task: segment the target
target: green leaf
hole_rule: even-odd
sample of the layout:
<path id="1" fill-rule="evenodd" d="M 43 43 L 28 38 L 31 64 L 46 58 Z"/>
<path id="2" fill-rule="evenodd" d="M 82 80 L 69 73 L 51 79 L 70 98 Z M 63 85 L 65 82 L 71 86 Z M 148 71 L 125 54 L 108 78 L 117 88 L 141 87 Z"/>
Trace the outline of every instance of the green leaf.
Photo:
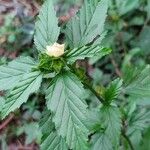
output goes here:
<path id="1" fill-rule="evenodd" d="M 141 107 L 137 107 L 137 109 L 127 116 L 127 118 L 126 123 L 128 124 L 127 129 L 127 134 L 135 148 L 137 149 L 140 145 L 141 141 L 143 141 L 143 137 L 142 137 L 145 130 L 149 128 L 150 126 L 150 111 L 144 108 L 142 109 Z M 132 108 L 132 106 L 129 111 L 130 112 Z"/>
<path id="2" fill-rule="evenodd" d="M 150 111 L 148 111 L 145 109 L 139 109 L 141 110 L 137 110 L 132 113 L 131 116 L 128 116 L 128 121 L 127 119 L 128 125 L 128 133 L 129 135 L 133 133 L 137 130 L 143 131 L 144 129 L 149 127 L 150 123 L 150 116 L 149 118 L 150 114 Z"/>
<path id="3" fill-rule="evenodd" d="M 41 146 L 41 150 L 68 150 L 67 145 L 65 142 L 65 141 L 62 137 L 58 136 L 57 132 L 55 131 L 53 122 L 52 121 L 52 116 L 50 112 L 51 111 L 46 111 L 43 113 L 43 117 L 40 121 L 40 127 L 43 134 L 42 142 L 40 148 Z"/>
<path id="4" fill-rule="evenodd" d="M 56 131 L 52 131 L 52 132 L 45 136 L 43 141 L 41 145 L 41 150 L 68 150 L 66 143 L 65 145 L 65 140 L 61 137 L 57 135 Z"/>
<path id="5" fill-rule="evenodd" d="M 83 6 L 76 16 L 71 19 L 66 26 L 65 32 L 67 39 L 68 43 L 69 41 L 69 46 L 72 48 L 76 48 L 81 47 L 93 41 L 97 36 L 101 36 L 102 32 L 103 32 L 104 24 L 106 16 L 108 5 L 108 1 L 106 0 L 85 0 Z"/>
<path id="6" fill-rule="evenodd" d="M 34 66 L 35 68 L 36 63 L 29 57 L 21 57 L 17 58 L 18 59 L 12 61 L 6 65 L 0 66 L 0 90 L 6 90 L 14 88 L 19 82 L 22 79 L 23 75 L 31 71 Z"/>
<path id="7" fill-rule="evenodd" d="M 98 46 L 84 46 L 80 48 L 75 48 L 72 50 L 67 54 L 67 58 L 68 62 L 73 63 L 77 60 L 80 59 L 84 59 L 88 57 L 88 58 L 96 56 L 103 57 L 103 56 L 108 54 L 108 50 L 107 52 L 106 49 L 107 48 L 101 47 L 97 45 Z"/>
<path id="8" fill-rule="evenodd" d="M 108 48 L 103 48 L 98 55 L 95 56 L 90 58 L 89 61 L 89 62 L 92 66 L 94 64 L 103 57 L 111 53 L 112 51 L 112 49 Z"/>
<path id="9" fill-rule="evenodd" d="M 4 118 L 11 112 L 18 108 L 24 103 L 25 103 L 30 95 L 31 94 L 35 92 L 39 89 L 40 85 L 41 85 L 42 77 L 41 73 L 37 71 L 38 72 L 32 72 L 25 75 L 20 81 L 17 85 L 10 93 L 7 97 L 6 102 L 5 100 L 5 104 L 2 111 L 2 118 Z"/>
<path id="10" fill-rule="evenodd" d="M 139 69 L 141 70 L 134 69 L 138 71 L 134 71 L 135 73 L 130 77 L 128 78 L 131 78 L 130 83 L 125 89 L 125 91 L 126 93 L 134 96 L 135 94 L 135 96 L 144 97 L 149 97 L 150 95 L 150 66 L 148 65 L 143 69 Z"/>
<path id="11" fill-rule="evenodd" d="M 132 0 L 134 1 L 128 0 L 116 0 L 116 4 L 119 12 L 117 12 L 121 15 L 124 15 L 129 12 L 134 10 L 135 9 L 139 6 L 139 0 Z"/>
<path id="12" fill-rule="evenodd" d="M 25 124 L 23 127 L 24 133 L 26 134 L 26 138 L 25 143 L 27 145 L 32 143 L 32 142 L 41 138 L 41 133 L 39 129 L 39 126 L 37 122 L 33 122 L 31 123 Z"/>
<path id="13" fill-rule="evenodd" d="M 102 106 L 100 110 L 100 117 L 103 128 L 104 126 L 105 131 L 104 131 L 105 133 L 108 137 L 112 143 L 112 144 L 115 148 L 119 143 L 119 141 L 121 130 L 121 116 L 120 112 L 118 108 L 114 106 Z"/>
<path id="14" fill-rule="evenodd" d="M 149 50 L 150 44 L 149 40 L 150 38 L 150 27 L 145 25 L 140 33 L 139 37 L 138 38 L 137 44 L 136 45 L 141 48 L 142 51 L 144 55 L 150 54 L 150 48 Z"/>
<path id="15" fill-rule="evenodd" d="M 48 107 L 53 113 L 54 114 L 53 121 L 55 123 L 56 129 L 58 132 L 58 134 L 65 138 L 66 138 L 67 145 L 68 143 L 70 149 L 74 148 L 79 150 L 82 149 L 82 150 L 87 149 L 87 142 L 86 144 L 88 137 L 88 130 L 86 126 L 86 123 L 87 105 L 82 97 L 84 92 L 83 86 L 76 76 L 70 72 L 68 71 L 69 72 L 64 72 L 61 74 L 55 77 L 53 81 L 51 82 L 50 86 L 47 91 L 47 98 L 46 96 L 47 101 L 47 105 Z"/>
<path id="16" fill-rule="evenodd" d="M 52 0 L 46 0 L 42 7 L 38 17 L 38 19 L 35 26 L 36 30 L 34 40 L 36 46 L 38 50 L 42 52 L 46 50 L 46 46 L 49 45 L 53 45 L 57 40 L 60 32 L 60 28 L 58 26 L 58 20 L 56 16 L 56 13 L 54 9 L 53 2 Z"/>
<path id="17" fill-rule="evenodd" d="M 5 99 L 4 98 L 0 96 L 0 113 L 2 110 L 2 108 L 5 103 Z"/>
<path id="18" fill-rule="evenodd" d="M 118 79 L 115 80 L 111 82 L 111 83 L 105 90 L 103 95 L 102 95 L 105 100 L 105 101 L 110 102 L 111 102 L 111 101 L 116 99 L 120 93 L 122 88 L 122 80 L 118 78 Z"/>
<path id="19" fill-rule="evenodd" d="M 102 133 L 99 133 L 95 134 L 92 138 L 92 146 L 91 150 L 113 150 L 112 144 L 111 143 L 109 139 L 106 134 Z"/>
<path id="20" fill-rule="evenodd" d="M 41 130 L 43 134 L 48 134 L 53 131 L 54 127 L 55 127 L 53 122 L 52 121 L 52 116 L 50 111 L 49 110 L 45 110 L 42 114 L 42 118 L 41 118 L 39 123 L 40 129 Z"/>

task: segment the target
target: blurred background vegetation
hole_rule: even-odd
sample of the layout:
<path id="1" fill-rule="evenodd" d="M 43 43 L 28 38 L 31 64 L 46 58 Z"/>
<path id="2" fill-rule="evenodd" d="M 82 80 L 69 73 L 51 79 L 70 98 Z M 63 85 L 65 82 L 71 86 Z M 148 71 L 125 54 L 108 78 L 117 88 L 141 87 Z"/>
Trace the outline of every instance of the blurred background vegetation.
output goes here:
<path id="1" fill-rule="evenodd" d="M 93 79 L 93 84 L 106 86 L 107 84 L 118 76 L 121 77 L 129 73 L 129 69 L 136 66 L 140 68 L 150 63 L 150 0 L 109 0 L 109 9 L 107 19 L 105 24 L 106 36 L 102 43 L 106 47 L 110 48 L 113 50 L 111 54 L 101 59 L 98 56 L 84 61 L 78 62 L 82 67 L 86 69 L 87 74 Z M 34 23 L 43 0 L 0 0 L 0 65 L 5 64 L 9 61 L 21 55 L 29 55 L 32 57 L 37 58 L 37 52 L 33 43 Z M 22 105 L 21 109 L 16 111 L 15 114 L 11 114 L 7 119 L 0 122 L 0 150 L 31 150 L 38 149 L 41 137 L 41 133 L 39 130 L 38 121 L 41 116 L 41 111 L 44 105 L 44 92 L 45 87 L 43 85 L 42 91 L 35 95 L 32 95 L 26 104 Z M 150 127 L 146 127 L 143 125 L 145 120 L 141 110 L 140 116 L 136 116 L 137 111 L 135 104 L 133 103 L 127 106 L 126 110 L 129 111 L 131 120 L 141 119 L 140 122 L 141 128 L 146 128 L 142 134 L 137 130 L 131 138 L 135 147 L 140 150 L 150 150 Z M 60 24 L 64 24 L 66 22 L 75 14 L 82 4 L 82 0 L 54 0 L 56 9 Z M 145 108 L 150 108 L 150 103 L 149 99 L 139 99 L 138 104 Z M 122 99 L 125 107 L 126 107 L 126 103 L 131 103 L 129 98 L 121 97 L 118 101 L 119 104 Z M 87 93 L 86 95 L 87 101 L 93 101 L 94 97 Z M 0 98 L 0 109 L 4 102 L 3 98 Z M 60 41 L 64 41 L 64 35 L 60 36 Z M 96 100 L 90 104 L 96 106 Z M 4 93 L 0 91 L 0 96 L 4 96 Z"/>

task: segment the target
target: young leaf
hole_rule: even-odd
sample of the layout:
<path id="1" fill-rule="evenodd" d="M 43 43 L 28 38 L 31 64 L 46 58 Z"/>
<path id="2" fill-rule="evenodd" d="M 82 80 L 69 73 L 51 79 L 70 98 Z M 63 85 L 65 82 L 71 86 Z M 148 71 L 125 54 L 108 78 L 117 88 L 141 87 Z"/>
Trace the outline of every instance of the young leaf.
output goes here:
<path id="1" fill-rule="evenodd" d="M 43 117 L 40 121 L 40 127 L 43 134 L 42 142 L 40 148 L 41 146 L 41 150 L 68 150 L 67 145 L 65 142 L 65 141 L 62 137 L 58 136 L 57 132 L 55 131 L 53 122 L 52 121 L 52 116 L 50 112 L 51 111 L 45 111 L 43 115 Z"/>
<path id="2" fill-rule="evenodd" d="M 103 32 L 104 24 L 106 16 L 108 5 L 108 1 L 106 0 L 85 0 L 83 6 L 76 16 L 71 19 L 66 26 L 65 32 L 67 39 L 68 42 L 69 40 L 69 46 L 72 48 L 76 48 L 81 47 L 93 41 L 97 36 L 101 36 L 102 32 Z"/>
<path id="3" fill-rule="evenodd" d="M 96 56 L 103 57 L 103 56 L 108 54 L 108 48 L 106 51 L 106 48 L 102 47 L 101 47 L 97 45 L 98 46 L 84 46 L 80 48 L 75 48 L 67 54 L 67 58 L 68 62 L 73 63 L 77 60 L 80 59 L 85 59 L 86 57 L 90 57 L 88 58 Z M 110 53 L 110 50 L 109 51 Z"/>
<path id="4" fill-rule="evenodd" d="M 97 149 L 102 150 L 113 150 L 112 144 L 106 134 L 102 133 L 99 133 L 95 134 L 92 138 L 92 146 L 91 150 L 99 150 Z"/>
<path id="5" fill-rule="evenodd" d="M 149 97 L 150 95 L 150 67 L 148 64 L 145 68 L 138 71 L 136 71 L 136 75 L 134 72 L 134 76 L 129 77 L 131 78 L 130 83 L 125 89 L 125 91 L 126 93 L 134 96 L 135 94 L 135 96 L 144 97 Z"/>
<path id="6" fill-rule="evenodd" d="M 111 101 L 116 99 L 120 93 L 122 88 L 121 89 L 122 85 L 122 80 L 118 78 L 118 79 L 115 80 L 111 82 L 111 83 L 106 89 L 104 92 L 103 97 L 105 100 L 105 101 L 110 102 L 111 102 Z"/>
<path id="7" fill-rule="evenodd" d="M 69 146 L 70 150 L 74 148 L 79 150 L 82 149 L 82 150 L 87 149 L 87 147 L 86 143 L 88 134 L 88 130 L 86 126 L 86 119 L 87 109 L 86 111 L 87 106 L 83 98 L 82 99 L 84 91 L 81 83 L 75 75 L 68 71 L 61 74 L 55 77 L 55 79 L 51 82 L 50 86 L 47 91 L 47 104 L 48 108 L 52 111 L 54 115 L 53 120 L 54 123 L 58 132 L 61 136 L 66 138 L 66 141 Z"/>
<path id="8" fill-rule="evenodd" d="M 56 16 L 56 12 L 55 12 L 53 4 L 53 0 L 46 0 L 42 7 L 38 17 L 38 19 L 35 26 L 36 30 L 35 34 L 34 39 L 35 44 L 38 50 L 42 52 L 46 50 L 46 46 L 49 46 L 54 44 L 57 40 L 59 35 L 60 29 L 58 26 L 58 20 Z"/>
<path id="9" fill-rule="evenodd" d="M 17 58 L 18 59 L 12 61 L 6 65 L 0 66 L 0 90 L 7 90 L 13 88 L 14 88 L 21 79 L 24 74 L 30 72 L 31 70 L 36 64 L 30 57 L 21 57 Z"/>
<path id="10" fill-rule="evenodd" d="M 37 91 L 39 88 L 41 84 L 42 78 L 42 74 L 41 76 L 40 72 L 30 72 L 32 73 L 25 74 L 17 85 L 10 93 L 7 98 L 4 106 L 2 112 L 2 118 L 4 118 L 11 112 L 20 107 L 23 103 L 27 101 L 27 100 L 30 95 L 31 94 Z"/>
<path id="11" fill-rule="evenodd" d="M 105 134 L 108 136 L 114 147 L 118 145 L 119 141 L 119 139 L 121 131 L 121 116 L 120 112 L 118 108 L 114 106 L 103 106 L 100 110 L 101 121 L 103 126 L 104 126 L 105 130 Z"/>

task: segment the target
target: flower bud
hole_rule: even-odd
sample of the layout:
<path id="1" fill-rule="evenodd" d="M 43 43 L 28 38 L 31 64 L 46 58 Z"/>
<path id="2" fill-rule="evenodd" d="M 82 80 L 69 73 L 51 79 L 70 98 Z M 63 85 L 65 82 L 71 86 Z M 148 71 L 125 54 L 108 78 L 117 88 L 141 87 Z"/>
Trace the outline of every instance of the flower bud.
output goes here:
<path id="1" fill-rule="evenodd" d="M 55 43 L 51 46 L 46 46 L 46 54 L 52 57 L 52 56 L 55 57 L 59 57 L 63 55 L 64 54 L 65 44 L 61 44 Z"/>

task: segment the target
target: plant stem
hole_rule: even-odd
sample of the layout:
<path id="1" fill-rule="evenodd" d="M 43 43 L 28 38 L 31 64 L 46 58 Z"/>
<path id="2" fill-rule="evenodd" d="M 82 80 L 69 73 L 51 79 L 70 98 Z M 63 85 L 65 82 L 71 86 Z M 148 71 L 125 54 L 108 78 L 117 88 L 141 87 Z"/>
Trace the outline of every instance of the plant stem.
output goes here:
<path id="1" fill-rule="evenodd" d="M 103 105 L 105 102 L 101 97 L 100 94 L 97 93 L 90 85 L 85 82 L 82 82 L 84 86 L 88 88 L 97 98 Z"/>
<path id="2" fill-rule="evenodd" d="M 129 145 L 131 150 L 134 150 L 134 148 L 132 144 L 132 143 L 127 135 L 122 131 L 122 136 L 125 138 Z"/>
<path id="3" fill-rule="evenodd" d="M 83 85 L 91 91 L 97 98 L 102 104 L 105 104 L 105 102 L 101 96 L 100 95 L 100 94 L 95 91 L 96 90 L 92 88 L 92 86 L 87 83 L 85 82 L 87 81 L 85 81 L 81 79 L 80 79 Z M 67 65 L 70 69 L 70 70 L 74 72 L 79 79 L 78 73 L 77 75 L 75 68 L 73 66 L 69 65 Z"/>

